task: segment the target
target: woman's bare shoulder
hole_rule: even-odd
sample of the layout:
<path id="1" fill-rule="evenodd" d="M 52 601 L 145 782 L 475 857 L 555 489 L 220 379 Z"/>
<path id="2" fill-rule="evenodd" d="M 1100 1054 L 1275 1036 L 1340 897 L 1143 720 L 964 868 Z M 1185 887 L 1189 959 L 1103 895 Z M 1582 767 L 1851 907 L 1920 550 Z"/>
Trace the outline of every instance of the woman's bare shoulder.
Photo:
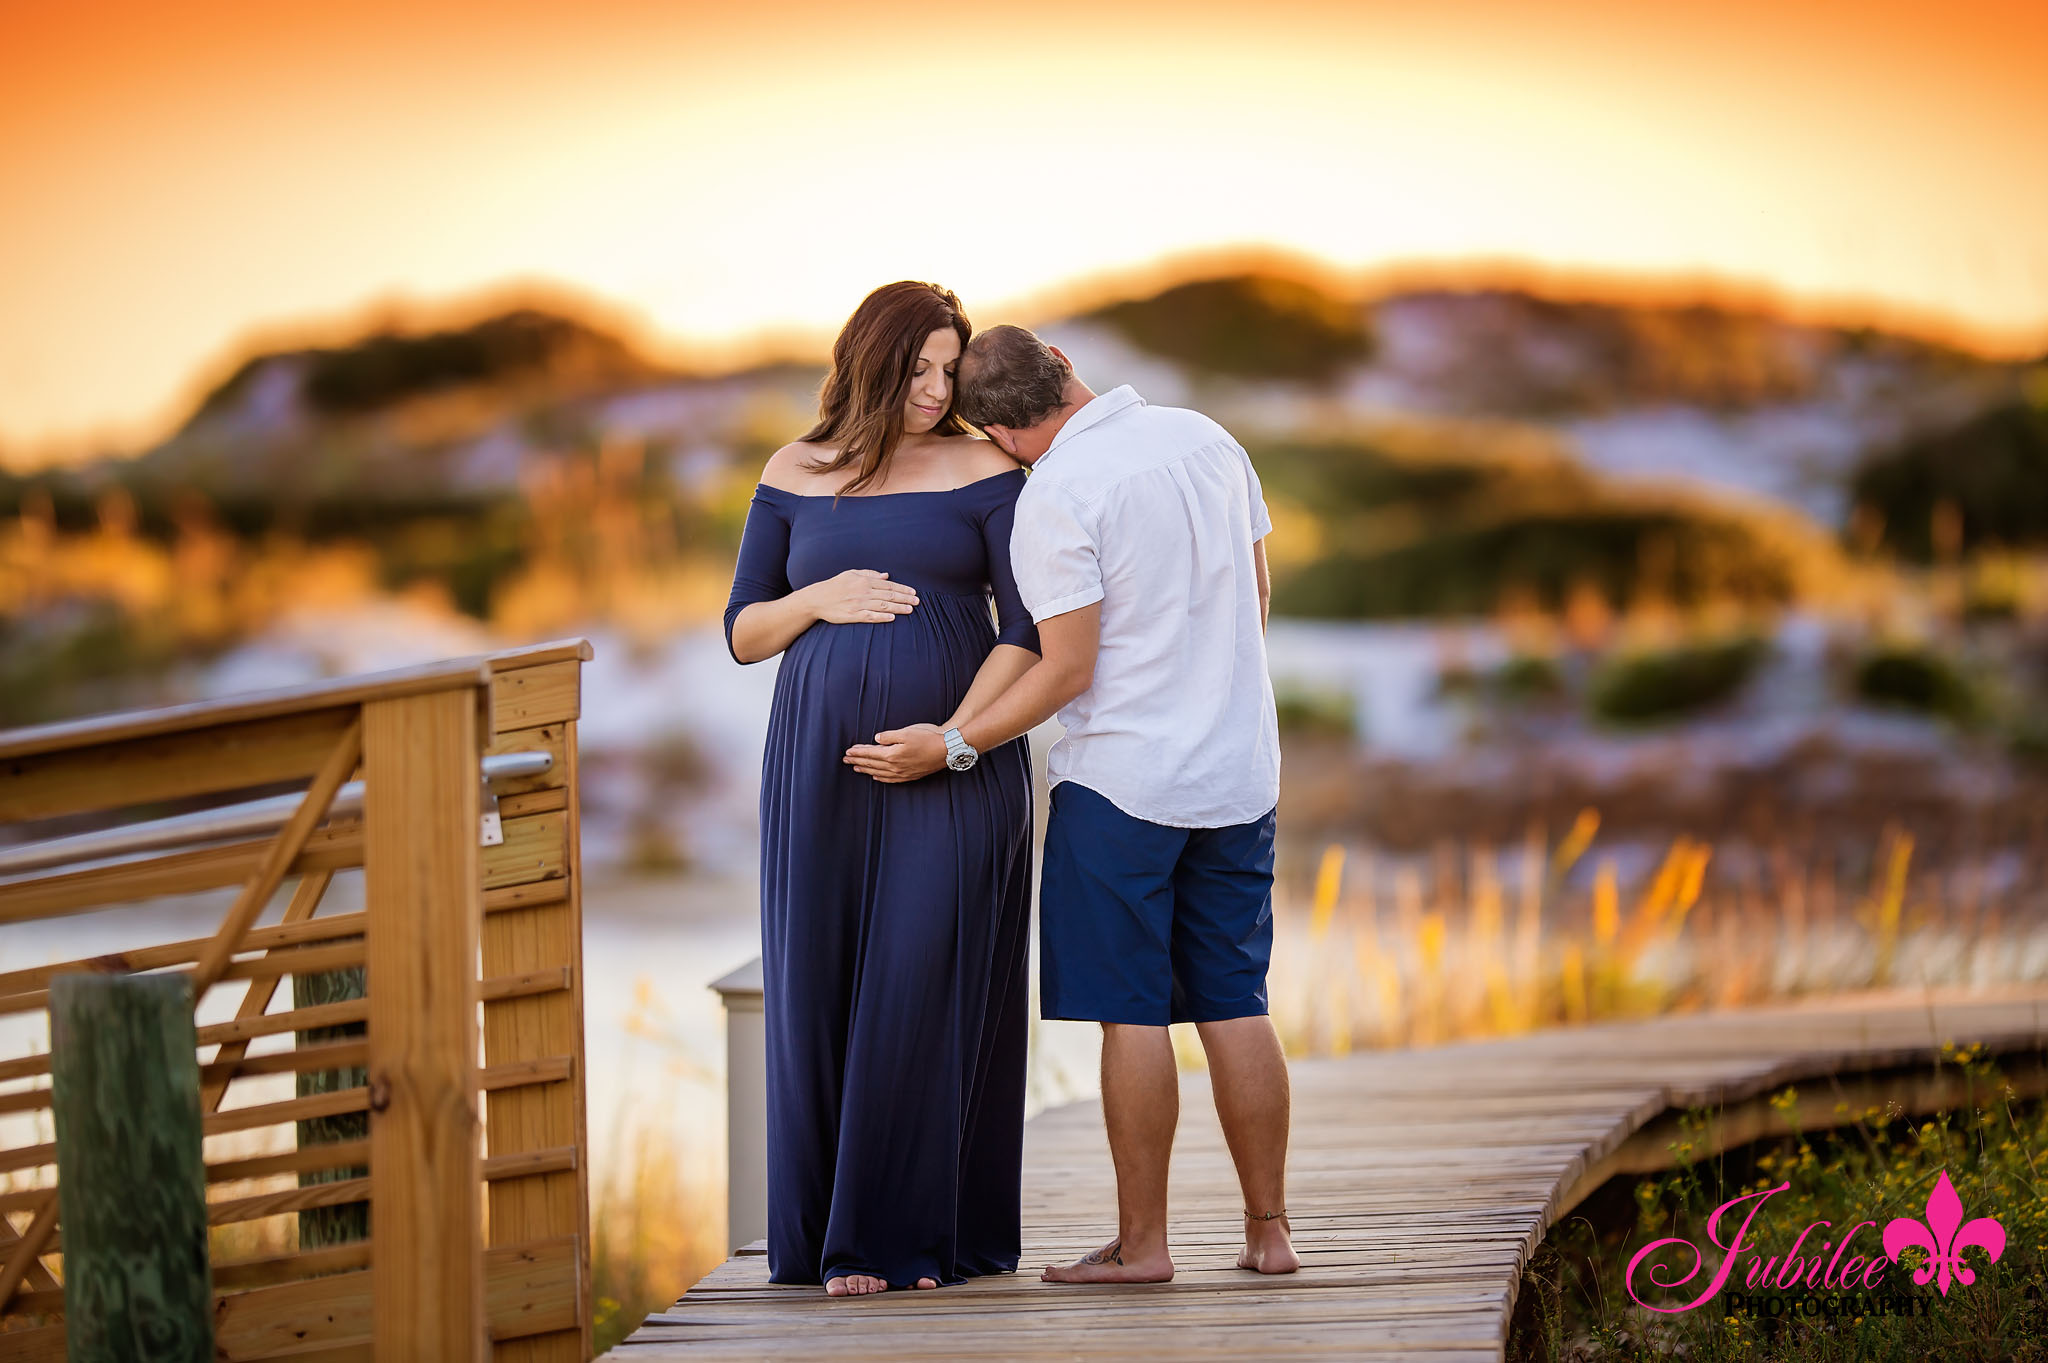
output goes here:
<path id="1" fill-rule="evenodd" d="M 773 453 L 765 463 L 760 476 L 760 483 L 780 490 L 801 493 L 809 491 L 809 484 L 817 482 L 817 476 L 810 471 L 810 466 L 832 457 L 837 451 L 811 442 L 797 441 L 785 445 Z"/>
<path id="2" fill-rule="evenodd" d="M 977 436 L 962 435 L 945 438 L 950 465 L 958 475 L 956 482 L 962 484 L 978 481 L 1001 473 L 1020 469 L 1020 465 L 992 441 Z"/>

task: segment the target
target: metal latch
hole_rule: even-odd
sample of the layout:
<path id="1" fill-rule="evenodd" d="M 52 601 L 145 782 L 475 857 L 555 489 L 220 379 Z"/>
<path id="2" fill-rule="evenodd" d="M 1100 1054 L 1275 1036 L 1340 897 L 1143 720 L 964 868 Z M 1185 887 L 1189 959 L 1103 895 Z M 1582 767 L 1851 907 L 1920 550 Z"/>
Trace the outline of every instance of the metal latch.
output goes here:
<path id="1" fill-rule="evenodd" d="M 481 796 L 480 845 L 487 847 L 502 845 L 504 840 L 498 797 L 492 788 L 487 776 L 482 782 Z"/>

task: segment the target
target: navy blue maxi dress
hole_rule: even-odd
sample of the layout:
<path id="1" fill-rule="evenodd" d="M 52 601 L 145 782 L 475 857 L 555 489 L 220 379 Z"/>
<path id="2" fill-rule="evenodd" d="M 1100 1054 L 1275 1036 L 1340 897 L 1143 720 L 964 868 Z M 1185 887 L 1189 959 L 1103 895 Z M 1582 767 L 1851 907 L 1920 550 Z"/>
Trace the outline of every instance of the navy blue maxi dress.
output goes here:
<path id="1" fill-rule="evenodd" d="M 1037 634 L 1010 575 L 1009 536 L 1022 469 L 947 490 L 830 498 L 758 486 L 749 511 L 725 623 L 728 645 L 739 610 L 856 567 L 881 571 L 919 591 L 918 606 L 886 623 L 815 623 L 786 648 L 777 676 L 763 760 L 760 869 L 767 1062 L 768 1256 L 771 1282 L 816 1284 L 848 1273 L 873 1274 L 900 1288 L 927 1276 L 945 1285 L 1018 1266 L 1026 1035 L 1026 960 L 1030 886 L 1031 772 L 1022 738 L 985 753 L 968 773 L 942 770 L 913 782 L 883 784 L 843 763 L 844 749 L 888 729 L 947 718 L 998 641 L 1038 651 Z"/>

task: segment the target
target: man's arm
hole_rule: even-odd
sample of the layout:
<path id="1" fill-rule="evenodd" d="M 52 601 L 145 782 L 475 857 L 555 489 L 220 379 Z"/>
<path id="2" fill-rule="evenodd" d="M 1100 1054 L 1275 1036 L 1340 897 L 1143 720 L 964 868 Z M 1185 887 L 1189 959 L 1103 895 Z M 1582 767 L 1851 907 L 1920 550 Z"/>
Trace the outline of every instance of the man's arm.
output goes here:
<path id="1" fill-rule="evenodd" d="M 1088 688 L 1092 681 L 1100 634 L 1100 601 L 1038 622 L 1041 657 L 1006 690 L 960 728 L 961 736 L 978 751 L 985 752 L 1030 731 Z M 850 746 L 843 759 L 858 770 L 886 783 L 914 780 L 942 769 L 947 753 L 938 727 L 922 725 L 877 734 L 875 744 Z"/>
<path id="2" fill-rule="evenodd" d="M 1263 537 L 1254 541 L 1253 555 L 1261 622 L 1262 633 L 1266 632 L 1270 609 L 1271 583 Z"/>
<path id="3" fill-rule="evenodd" d="M 1087 689 L 1091 685 L 1099 645 L 1101 602 L 1097 602 L 1037 623 L 1042 650 L 1040 660 L 1002 694 L 960 729 L 962 737 L 979 751 L 986 751 L 1031 731 Z"/>

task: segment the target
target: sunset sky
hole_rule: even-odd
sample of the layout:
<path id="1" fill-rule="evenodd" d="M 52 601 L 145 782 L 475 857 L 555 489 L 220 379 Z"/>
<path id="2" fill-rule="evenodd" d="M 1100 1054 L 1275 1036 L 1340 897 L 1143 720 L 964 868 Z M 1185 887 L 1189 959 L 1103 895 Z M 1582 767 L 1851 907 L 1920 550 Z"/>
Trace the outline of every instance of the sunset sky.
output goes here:
<path id="1" fill-rule="evenodd" d="M 166 4 L 116 0 L 0 0 L 0 453 L 19 464 L 157 437 L 252 343 L 337 337 L 397 303 L 437 308 L 523 285 L 598 304 L 657 350 L 683 357 L 734 342 L 827 334 L 869 287 L 899 277 L 934 278 L 959 291 L 980 323 L 1073 282 L 1203 249 L 1268 244 L 1352 270 L 1512 266 L 1622 278 L 1713 280 L 1772 293 L 1822 316 L 1891 318 L 2010 353 L 2048 348 L 2048 11 L 2042 0 L 1433 0 L 1270 0 L 1249 4 L 684 3 L 441 0 Z"/>

